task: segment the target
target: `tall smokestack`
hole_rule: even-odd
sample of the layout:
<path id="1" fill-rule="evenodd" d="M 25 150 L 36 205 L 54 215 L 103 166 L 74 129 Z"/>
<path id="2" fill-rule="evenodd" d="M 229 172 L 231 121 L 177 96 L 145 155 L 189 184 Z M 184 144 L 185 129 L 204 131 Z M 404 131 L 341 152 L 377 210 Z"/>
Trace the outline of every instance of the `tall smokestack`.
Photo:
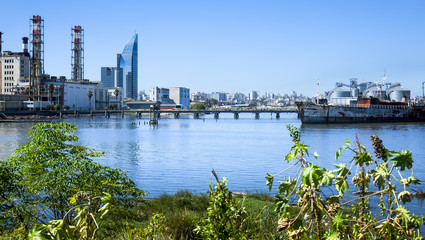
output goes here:
<path id="1" fill-rule="evenodd" d="M 0 57 L 2 54 L 2 34 L 4 33 L 0 32 Z"/>
<path id="2" fill-rule="evenodd" d="M 23 37 L 22 40 L 22 52 L 24 53 L 28 53 L 28 37 Z"/>

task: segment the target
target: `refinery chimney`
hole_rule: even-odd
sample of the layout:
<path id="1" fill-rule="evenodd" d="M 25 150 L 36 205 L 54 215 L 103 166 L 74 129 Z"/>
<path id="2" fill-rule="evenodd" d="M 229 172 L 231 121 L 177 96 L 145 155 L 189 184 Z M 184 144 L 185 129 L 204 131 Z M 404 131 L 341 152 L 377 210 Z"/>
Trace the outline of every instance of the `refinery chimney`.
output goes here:
<path id="1" fill-rule="evenodd" d="M 23 37 L 22 40 L 22 52 L 26 54 L 26 55 L 29 54 L 28 49 L 28 37 Z"/>
<path id="2" fill-rule="evenodd" d="M 71 80 L 76 81 L 80 81 L 84 80 L 84 29 L 80 26 L 74 26 L 71 30 L 72 42 L 72 46 L 71 51 L 72 49 L 71 62 Z"/>
<path id="3" fill-rule="evenodd" d="M 2 54 L 2 34 L 4 33 L 0 32 L 0 57 Z"/>
<path id="4" fill-rule="evenodd" d="M 42 76 L 44 73 L 44 20 L 39 15 L 35 15 L 30 19 L 31 33 L 31 67 L 30 82 L 30 86 L 36 96 L 40 93 L 40 86 L 42 83 Z"/>

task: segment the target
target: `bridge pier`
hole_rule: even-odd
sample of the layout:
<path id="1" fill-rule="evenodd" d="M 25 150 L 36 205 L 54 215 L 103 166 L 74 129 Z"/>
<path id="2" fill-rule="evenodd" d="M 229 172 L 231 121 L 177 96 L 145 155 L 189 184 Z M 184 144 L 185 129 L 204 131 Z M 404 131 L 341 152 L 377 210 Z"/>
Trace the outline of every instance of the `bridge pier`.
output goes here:
<path id="1" fill-rule="evenodd" d="M 122 118 L 124 118 L 124 111 L 121 112 Z"/>
<path id="2" fill-rule="evenodd" d="M 280 119 L 280 113 L 276 113 L 276 119 Z"/>
<path id="3" fill-rule="evenodd" d="M 174 119 L 179 119 L 180 117 L 180 113 L 176 112 L 174 114 Z"/>
<path id="4" fill-rule="evenodd" d="M 214 118 L 217 119 L 219 119 L 219 113 L 217 112 L 214 113 Z"/>
<path id="5" fill-rule="evenodd" d="M 239 113 L 235 112 L 234 115 L 234 119 L 239 119 Z"/>
<path id="6" fill-rule="evenodd" d="M 194 119 L 199 119 L 199 113 L 197 112 L 196 111 L 193 115 Z"/>
<path id="7" fill-rule="evenodd" d="M 255 119 L 260 119 L 260 113 L 255 113 Z"/>

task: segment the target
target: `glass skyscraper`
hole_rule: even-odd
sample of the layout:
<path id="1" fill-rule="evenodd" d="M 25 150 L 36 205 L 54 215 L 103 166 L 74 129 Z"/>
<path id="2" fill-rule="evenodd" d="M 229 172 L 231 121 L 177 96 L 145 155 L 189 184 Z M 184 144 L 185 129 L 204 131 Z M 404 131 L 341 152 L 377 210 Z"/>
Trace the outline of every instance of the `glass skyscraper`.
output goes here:
<path id="1" fill-rule="evenodd" d="M 123 52 L 121 54 L 117 54 L 117 69 L 122 69 L 122 75 L 124 94 L 124 98 L 131 98 L 137 101 L 138 92 L 137 94 L 138 88 L 138 34 L 136 33 L 127 43 L 124 48 Z"/>

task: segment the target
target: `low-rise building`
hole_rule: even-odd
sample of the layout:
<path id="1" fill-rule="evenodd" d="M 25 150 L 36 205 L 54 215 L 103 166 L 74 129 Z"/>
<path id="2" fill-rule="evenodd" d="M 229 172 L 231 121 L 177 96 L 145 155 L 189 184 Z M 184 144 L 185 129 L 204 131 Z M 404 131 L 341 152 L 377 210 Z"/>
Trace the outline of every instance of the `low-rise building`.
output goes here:
<path id="1" fill-rule="evenodd" d="M 168 88 L 169 90 L 169 98 L 175 102 L 177 104 L 175 105 L 180 105 L 182 109 L 189 109 L 190 107 L 190 92 L 189 88 L 179 87 L 171 87 L 173 88 Z"/>

